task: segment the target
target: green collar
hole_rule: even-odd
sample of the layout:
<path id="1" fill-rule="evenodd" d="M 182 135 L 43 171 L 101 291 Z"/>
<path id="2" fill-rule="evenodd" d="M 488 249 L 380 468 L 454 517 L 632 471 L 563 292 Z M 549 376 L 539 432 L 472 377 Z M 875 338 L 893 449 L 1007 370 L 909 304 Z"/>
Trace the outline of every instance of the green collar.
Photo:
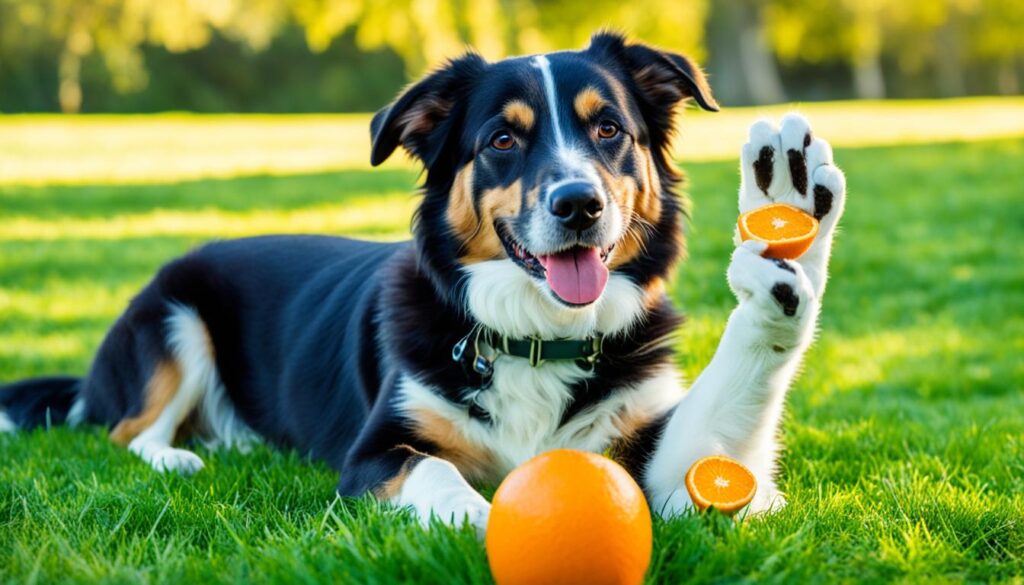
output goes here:
<path id="1" fill-rule="evenodd" d="M 581 360 L 593 363 L 601 354 L 603 347 L 603 336 L 598 336 L 581 339 L 566 339 L 544 340 L 533 337 L 524 339 L 510 338 L 506 336 L 500 336 L 498 346 L 499 351 L 508 355 L 528 359 L 531 366 L 535 367 L 546 361 Z"/>
<path id="2" fill-rule="evenodd" d="M 489 377 L 493 370 L 493 361 L 501 354 L 528 359 L 531 366 L 536 367 L 547 361 L 581 361 L 590 366 L 599 358 L 603 350 L 603 334 L 581 339 L 564 339 L 544 340 L 536 337 L 520 338 L 508 337 L 478 324 L 453 347 L 452 356 L 454 361 L 461 362 L 468 356 L 473 369 L 482 376 Z"/>

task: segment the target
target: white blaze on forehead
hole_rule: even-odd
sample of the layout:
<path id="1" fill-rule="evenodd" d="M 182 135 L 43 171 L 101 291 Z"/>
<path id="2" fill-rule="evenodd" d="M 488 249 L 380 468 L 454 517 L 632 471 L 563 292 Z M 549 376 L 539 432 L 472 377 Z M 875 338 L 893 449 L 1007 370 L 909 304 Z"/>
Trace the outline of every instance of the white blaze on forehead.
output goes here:
<path id="1" fill-rule="evenodd" d="M 551 70 L 550 62 L 545 56 L 539 55 L 532 58 L 531 62 L 533 66 L 541 71 L 545 92 L 557 145 L 560 151 L 566 150 L 566 143 L 561 128 L 557 113 L 557 99 L 556 90 Z"/>
<path id="2" fill-rule="evenodd" d="M 563 132 L 558 114 L 558 100 L 556 88 L 551 69 L 551 64 L 548 58 L 542 55 L 538 55 L 531 58 L 531 64 L 540 71 L 543 83 L 557 148 L 557 155 L 567 176 L 566 181 L 585 179 L 598 186 L 602 184 L 592 163 L 578 150 L 569 145 Z M 546 190 L 550 193 L 556 185 L 550 185 Z M 603 189 L 599 190 L 603 193 Z"/>
<path id="3" fill-rule="evenodd" d="M 583 180 L 594 185 L 608 212 L 606 216 L 611 219 L 602 220 L 611 235 L 611 241 L 616 241 L 622 237 L 625 223 L 617 205 L 608 205 L 611 199 L 593 163 L 582 150 L 575 148 L 575 144 L 569 144 L 562 130 L 558 114 L 558 97 L 549 59 L 541 54 L 530 58 L 531 65 L 540 71 L 557 148 L 557 157 L 562 173 L 562 179 L 545 187 L 545 195 L 549 198 L 556 187 L 568 182 Z M 533 218 L 530 223 L 528 243 L 535 249 L 545 249 L 552 228 L 549 223 Z M 551 222 L 551 216 L 544 214 L 547 220 Z"/>

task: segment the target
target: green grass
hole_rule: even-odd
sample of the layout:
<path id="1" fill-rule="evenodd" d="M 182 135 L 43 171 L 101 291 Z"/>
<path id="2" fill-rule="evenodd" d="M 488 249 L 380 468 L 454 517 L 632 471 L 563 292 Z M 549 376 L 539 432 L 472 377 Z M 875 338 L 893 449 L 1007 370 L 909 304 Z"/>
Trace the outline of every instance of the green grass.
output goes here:
<path id="1" fill-rule="evenodd" d="M 762 580 L 802 582 L 1020 580 L 1024 567 L 1024 201 L 1024 138 L 1002 138 L 974 142 L 837 149 L 850 186 L 848 209 L 835 252 L 819 337 L 790 396 L 780 481 L 791 503 L 781 514 L 734 523 L 717 516 L 690 516 L 656 524 L 651 582 Z M 251 455 L 201 452 L 209 467 L 192 479 L 156 475 L 128 453 L 109 444 L 99 429 L 73 432 L 56 428 L 0 438 L 0 582 L 396 582 L 488 582 L 485 553 L 468 529 L 422 531 L 408 514 L 367 501 L 339 502 L 332 497 L 336 479 L 330 471 L 295 454 L 259 448 Z M 53 372 L 82 373 L 110 321 L 161 263 L 206 239 L 273 231 L 332 232 L 390 240 L 406 234 L 416 174 L 405 166 L 270 176 L 240 176 L 119 185 L 61 179 L 32 185 L 0 175 L 0 381 Z M 695 211 L 689 234 L 690 258 L 673 281 L 673 296 L 690 317 L 678 342 L 680 368 L 692 379 L 710 359 L 733 301 L 724 280 L 735 210 L 737 175 L 734 159 L 686 164 Z M 288 149 L 267 139 L 261 147 Z M 839 144 L 851 137 L 826 136 Z"/>

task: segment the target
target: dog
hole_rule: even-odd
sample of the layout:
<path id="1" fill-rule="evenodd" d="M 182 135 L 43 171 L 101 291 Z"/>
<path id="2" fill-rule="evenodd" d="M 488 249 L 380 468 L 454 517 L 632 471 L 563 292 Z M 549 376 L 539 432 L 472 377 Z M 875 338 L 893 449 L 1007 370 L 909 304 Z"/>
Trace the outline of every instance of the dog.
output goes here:
<path id="1" fill-rule="evenodd" d="M 512 58 L 490 64 L 473 52 L 452 60 L 411 86 L 372 118 L 372 164 L 377 166 L 401 146 L 426 169 L 411 242 L 375 243 L 325 236 L 269 236 L 211 243 L 165 265 L 112 326 L 85 377 L 48 377 L 17 382 L 0 389 L 0 428 L 7 430 L 59 423 L 108 425 L 110 437 L 160 472 L 195 473 L 205 464 L 184 442 L 243 449 L 258 441 L 298 450 L 340 471 L 340 496 L 373 496 L 413 510 L 418 518 L 486 529 L 490 506 L 471 484 L 497 484 L 510 470 L 547 449 L 570 448 L 608 454 L 624 466 L 642 487 L 654 512 L 668 518 L 693 507 L 683 477 L 692 462 L 709 454 L 729 454 L 751 469 L 760 485 L 750 511 L 771 512 L 786 503 L 775 482 L 778 430 L 786 392 L 815 333 L 832 242 L 845 202 L 845 181 L 825 140 L 815 137 L 803 116 L 788 113 L 777 127 L 766 120 L 754 123 L 741 153 L 740 212 L 778 201 L 798 206 L 819 219 L 821 228 L 808 253 L 793 261 L 763 258 L 764 243 L 745 241 L 733 251 L 726 278 L 738 300 L 713 359 L 687 392 L 673 364 L 672 335 L 682 321 L 664 291 L 684 253 L 685 203 L 669 149 L 679 107 L 690 100 L 705 110 L 719 110 L 704 74 L 689 58 L 603 32 L 581 51 Z"/>

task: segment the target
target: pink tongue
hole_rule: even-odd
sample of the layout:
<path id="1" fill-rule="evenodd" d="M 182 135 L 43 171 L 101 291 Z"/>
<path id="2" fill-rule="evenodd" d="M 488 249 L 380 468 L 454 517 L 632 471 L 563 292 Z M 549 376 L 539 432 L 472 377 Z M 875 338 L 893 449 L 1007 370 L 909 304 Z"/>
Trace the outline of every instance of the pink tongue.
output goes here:
<path id="1" fill-rule="evenodd" d="M 547 282 L 556 295 L 568 303 L 584 305 L 596 301 L 602 293 L 609 277 L 609 271 L 601 260 L 598 248 L 574 248 L 567 251 L 552 255 L 541 256 L 537 259 L 545 267 Z"/>

